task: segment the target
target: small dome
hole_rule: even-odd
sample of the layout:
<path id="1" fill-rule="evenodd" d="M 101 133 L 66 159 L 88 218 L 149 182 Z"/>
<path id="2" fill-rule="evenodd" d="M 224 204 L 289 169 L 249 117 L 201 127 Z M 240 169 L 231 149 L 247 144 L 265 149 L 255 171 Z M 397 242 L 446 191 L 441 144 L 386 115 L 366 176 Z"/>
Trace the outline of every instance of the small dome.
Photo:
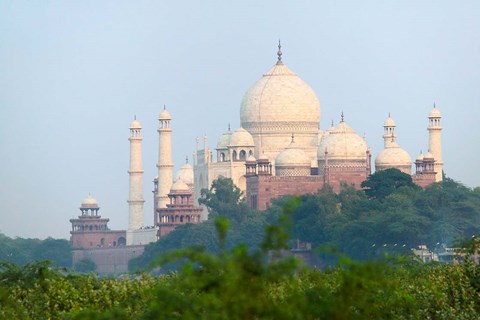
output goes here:
<path id="1" fill-rule="evenodd" d="M 434 107 L 429 114 L 429 118 L 440 118 L 441 116 L 441 114 L 439 110 L 434 106 Z"/>
<path id="2" fill-rule="evenodd" d="M 82 208 L 98 208 L 99 206 L 97 200 L 90 195 L 88 195 L 83 201 L 81 205 Z"/>
<path id="3" fill-rule="evenodd" d="M 227 149 L 230 144 L 231 139 L 233 132 L 229 130 L 221 135 L 217 143 L 217 149 Z"/>
<path id="4" fill-rule="evenodd" d="M 419 161 L 423 161 L 424 157 L 424 156 L 422 152 L 417 156 L 416 160 Z"/>
<path id="5" fill-rule="evenodd" d="M 256 158 L 252 155 L 249 155 L 246 160 L 248 162 L 256 162 Z"/>
<path id="6" fill-rule="evenodd" d="M 229 146 L 232 147 L 246 146 L 253 147 L 255 146 L 253 139 L 250 133 L 241 127 L 235 131 L 232 135 L 231 137 Z"/>
<path id="7" fill-rule="evenodd" d="M 385 120 L 384 127 L 392 127 L 396 126 L 396 125 L 393 119 L 390 116 Z"/>
<path id="8" fill-rule="evenodd" d="M 288 167 L 305 166 L 309 166 L 310 168 L 311 163 L 310 159 L 304 151 L 296 146 L 295 142 L 292 141 L 290 145 L 285 149 L 279 153 L 275 160 L 275 167 L 288 166 Z"/>
<path id="9" fill-rule="evenodd" d="M 375 165 L 377 169 L 379 168 L 383 169 L 387 168 L 396 168 L 404 166 L 412 167 L 411 166 L 412 163 L 411 158 L 407 152 L 399 146 L 397 145 L 395 146 L 383 149 L 377 156 L 375 160 Z"/>
<path id="10" fill-rule="evenodd" d="M 424 155 L 424 159 L 434 159 L 434 155 L 429 151 L 430 152 L 426 152 L 428 153 Z"/>
<path id="11" fill-rule="evenodd" d="M 180 179 L 178 179 L 172 186 L 170 192 L 171 193 L 187 191 L 191 191 L 190 190 L 188 186 L 185 182 Z"/>
<path id="12" fill-rule="evenodd" d="M 138 120 L 134 120 L 134 122 L 133 120 L 130 126 L 130 129 L 140 129 L 142 128 L 140 122 Z"/>
<path id="13" fill-rule="evenodd" d="M 194 182 L 194 173 L 193 168 L 189 163 L 185 163 L 176 174 L 175 176 L 175 180 L 181 180 L 184 182 L 188 185 L 192 185 Z"/>
<path id="14" fill-rule="evenodd" d="M 171 117 L 169 112 L 164 108 L 164 110 L 160 113 L 159 118 L 159 120 L 171 120 Z"/>
<path id="15" fill-rule="evenodd" d="M 285 149 L 276 157 L 275 162 L 275 167 L 288 166 L 292 167 L 299 166 L 310 166 L 311 162 L 310 158 L 306 155 L 304 151 L 300 149 Z"/>
<path id="16" fill-rule="evenodd" d="M 317 155 L 319 159 L 325 159 L 325 151 L 328 151 L 328 158 L 334 160 L 361 160 L 366 158 L 366 154 L 368 147 L 364 139 L 355 133 L 355 132 L 346 122 L 342 122 L 336 127 L 330 131 L 328 135 L 324 135 L 319 145 Z"/>

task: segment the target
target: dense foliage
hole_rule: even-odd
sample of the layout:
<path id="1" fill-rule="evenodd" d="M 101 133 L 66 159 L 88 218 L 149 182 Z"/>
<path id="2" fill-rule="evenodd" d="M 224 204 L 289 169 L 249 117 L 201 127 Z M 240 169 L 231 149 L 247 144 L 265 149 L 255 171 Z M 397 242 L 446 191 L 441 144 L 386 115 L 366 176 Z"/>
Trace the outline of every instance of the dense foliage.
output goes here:
<path id="1" fill-rule="evenodd" d="M 225 244 L 227 248 L 231 248 L 235 245 L 241 243 L 245 244 L 249 248 L 257 248 L 261 242 L 266 224 L 266 216 L 254 211 L 250 210 L 247 205 L 242 199 L 242 193 L 233 183 L 231 179 L 221 177 L 214 181 L 211 188 L 202 190 L 202 198 L 198 201 L 207 206 L 209 213 L 209 220 L 199 224 L 187 224 L 178 226 L 176 229 L 155 243 L 150 244 L 145 247 L 145 251 L 143 255 L 130 261 L 129 267 L 132 271 L 146 268 L 158 255 L 163 254 L 175 249 L 187 248 L 192 246 L 203 247 L 209 252 L 216 253 L 219 249 L 219 244 L 215 230 L 215 217 L 224 217 L 229 219 L 231 223 L 229 232 L 229 236 Z"/>
<path id="2" fill-rule="evenodd" d="M 23 265 L 34 261 L 47 260 L 51 260 L 54 266 L 59 267 L 70 267 L 72 259 L 70 244 L 68 240 L 48 238 L 44 240 L 17 238 L 12 239 L 0 233 L 0 260 L 9 261 L 19 265 Z"/>
<path id="3" fill-rule="evenodd" d="M 426 245 L 432 249 L 440 251 L 443 246 L 451 246 L 456 240 L 468 238 L 478 234 L 480 230 L 480 193 L 478 188 L 473 190 L 447 178 L 441 183 L 436 183 L 424 190 L 411 183 L 410 176 L 393 169 L 373 174 L 364 184 L 369 189 L 362 191 L 345 185 L 339 194 L 334 194 L 330 188 L 324 188 L 315 194 L 302 196 L 301 206 L 295 211 L 293 237 L 310 242 L 315 246 L 330 244 L 351 257 L 359 259 L 367 259 L 387 253 L 406 253 L 419 245 Z M 276 207 L 270 209 L 274 212 L 283 204 L 279 200 Z M 378 181 L 389 181 L 388 185 Z"/>
<path id="4" fill-rule="evenodd" d="M 450 246 L 458 239 L 468 238 L 480 232 L 480 188 L 470 189 L 448 178 L 425 189 L 421 189 L 412 182 L 411 176 L 394 169 L 375 172 L 364 183 L 365 190 L 357 190 L 345 184 L 337 195 L 328 186 L 314 194 L 307 194 L 300 197 L 300 204 L 293 214 L 294 226 L 291 238 L 311 243 L 314 248 L 321 246 L 331 246 L 353 258 L 363 260 L 382 256 L 386 253 L 406 254 L 419 245 L 426 245 L 433 250 L 442 250 L 442 246 Z M 166 237 L 146 247 L 145 254 L 132 262 L 131 267 L 135 269 L 147 267 L 157 255 L 176 248 L 186 248 L 193 245 L 206 247 L 208 252 L 218 252 L 218 240 L 214 237 L 215 231 L 213 218 L 221 216 L 229 218 L 232 222 L 230 236 L 227 242 L 228 249 L 239 243 L 245 243 L 251 250 L 255 250 L 261 242 L 264 226 L 276 222 L 284 204 L 290 197 L 278 198 L 266 212 L 252 211 L 242 199 L 241 191 L 233 184 L 232 179 L 220 178 L 213 183 L 211 188 L 202 190 L 202 197 L 199 201 L 208 208 L 211 219 L 201 224 L 180 226 Z"/>
<path id="5" fill-rule="evenodd" d="M 92 274 L 72 275 L 51 269 L 46 262 L 31 264 L 21 267 L 8 263 L 0 263 L 0 319 L 281 319 L 477 319 L 480 311 L 480 268 L 473 265 L 468 258 L 464 264 L 450 265 L 422 264 L 410 259 L 375 261 L 360 263 L 341 257 L 339 267 L 324 270 L 308 269 L 292 258 L 283 258 L 278 250 L 287 247 L 288 232 L 292 225 L 289 219 L 301 201 L 295 198 L 286 202 L 277 224 L 268 226 L 259 251 L 251 252 L 243 244 L 226 250 L 226 239 L 228 235 L 228 220 L 220 216 L 215 222 L 220 253 L 209 253 L 199 248 L 177 250 L 166 255 L 160 260 L 160 265 L 178 260 L 185 261 L 178 272 L 158 277 L 143 275 L 119 279 L 99 278 Z"/>

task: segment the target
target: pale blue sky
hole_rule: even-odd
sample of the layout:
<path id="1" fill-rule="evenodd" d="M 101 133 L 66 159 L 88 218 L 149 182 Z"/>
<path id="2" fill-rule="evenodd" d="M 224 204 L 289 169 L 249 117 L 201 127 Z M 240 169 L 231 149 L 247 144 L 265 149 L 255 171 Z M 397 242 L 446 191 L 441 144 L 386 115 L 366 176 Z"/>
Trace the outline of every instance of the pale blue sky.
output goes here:
<path id="1" fill-rule="evenodd" d="M 479 155 L 480 81 L 480 1 L 237 1 L 0 1 L 0 229 L 8 236 L 69 238 L 69 219 L 78 215 L 80 202 L 90 193 L 99 200 L 102 215 L 110 218 L 110 228 L 127 228 L 129 125 L 136 113 L 143 126 L 144 185 L 147 224 L 152 222 L 152 180 L 156 174 L 157 148 L 157 118 L 165 103 L 172 114 L 174 162 L 177 170 L 194 150 L 196 136 L 208 135 L 210 147 L 215 147 L 216 141 L 230 122 L 234 130 L 239 126 L 239 111 L 243 93 L 275 63 L 278 38 L 282 40 L 283 61 L 315 90 L 321 104 L 321 128 L 326 129 L 333 119 L 337 123 L 342 109 L 348 123 L 361 135 L 365 134 L 374 156 L 382 149 L 383 122 L 390 111 L 397 124 L 398 142 L 415 158 L 420 150 L 427 151 L 427 116 L 435 101 L 443 116 L 443 145 L 446 175 L 471 187 L 480 185 Z"/>

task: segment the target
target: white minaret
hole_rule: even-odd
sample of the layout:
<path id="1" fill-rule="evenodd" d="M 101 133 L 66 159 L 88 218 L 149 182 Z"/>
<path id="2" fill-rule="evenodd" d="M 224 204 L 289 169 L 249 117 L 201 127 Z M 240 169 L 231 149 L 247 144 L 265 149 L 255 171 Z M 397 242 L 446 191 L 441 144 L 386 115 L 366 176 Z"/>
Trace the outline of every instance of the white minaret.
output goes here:
<path id="1" fill-rule="evenodd" d="M 130 129 L 130 135 L 129 139 L 130 143 L 130 165 L 128 173 L 129 173 L 129 197 L 128 201 L 129 209 L 128 231 L 138 230 L 144 226 L 144 205 L 142 181 L 143 176 L 142 161 L 142 152 L 141 147 L 142 139 L 140 122 L 135 119 L 131 124 Z M 127 245 L 135 244 L 132 232 L 127 232 Z"/>
<path id="2" fill-rule="evenodd" d="M 171 117 L 169 112 L 165 109 L 160 113 L 158 130 L 159 136 L 159 154 L 157 166 L 158 170 L 158 185 L 156 197 L 157 208 L 166 208 L 166 204 L 169 203 L 168 192 L 169 194 L 173 181 L 173 168 L 174 166 L 172 162 L 172 130 L 170 126 Z M 157 216 L 155 211 L 155 217 Z M 156 226 L 157 221 L 155 221 Z"/>
<path id="3" fill-rule="evenodd" d="M 390 113 L 384 124 L 384 136 L 383 134 L 384 142 L 384 148 L 388 148 L 395 145 L 396 143 L 396 135 L 395 131 L 396 125 L 394 121 L 390 116 Z"/>
<path id="4" fill-rule="evenodd" d="M 429 133 L 429 151 L 433 154 L 435 162 L 434 166 L 436 174 L 436 181 L 442 181 L 443 177 L 443 162 L 442 157 L 441 134 L 442 128 L 440 123 L 441 117 L 440 111 L 436 108 L 434 103 L 434 107 L 430 113 L 428 117 L 429 121 L 428 129 Z"/>

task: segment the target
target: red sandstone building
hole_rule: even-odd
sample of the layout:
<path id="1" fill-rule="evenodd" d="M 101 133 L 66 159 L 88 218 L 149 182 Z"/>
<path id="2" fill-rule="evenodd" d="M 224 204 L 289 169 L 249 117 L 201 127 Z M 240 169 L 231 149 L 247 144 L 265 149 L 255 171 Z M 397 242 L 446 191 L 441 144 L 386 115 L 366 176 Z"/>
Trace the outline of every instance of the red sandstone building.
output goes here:
<path id="1" fill-rule="evenodd" d="M 166 205 L 166 208 L 158 208 L 156 213 L 157 217 L 156 218 L 158 229 L 158 238 L 165 236 L 167 234 L 173 230 L 179 225 L 190 223 L 199 223 L 201 219 L 201 215 L 203 208 L 194 205 L 193 194 L 191 190 L 188 186 L 182 179 L 178 179 L 173 185 L 168 196 L 170 203 Z"/>
<path id="2" fill-rule="evenodd" d="M 82 202 L 80 209 L 82 214 L 76 219 L 71 219 L 72 226 L 71 235 L 71 244 L 73 249 L 85 249 L 101 247 L 111 247 L 126 245 L 126 230 L 110 230 L 108 227 L 109 218 L 102 218 L 98 213 L 100 208 L 96 200 L 93 197 L 89 196 Z"/>
<path id="3" fill-rule="evenodd" d="M 126 230 L 110 230 L 108 226 L 109 219 L 101 217 L 98 213 L 100 208 L 96 200 L 89 195 L 82 203 L 80 209 L 82 214 L 76 219 L 71 219 L 72 226 L 71 235 L 72 257 L 72 266 L 74 267 L 81 260 L 86 258 L 94 262 L 96 266 L 96 271 L 100 274 L 119 274 L 128 272 L 128 261 L 134 257 L 139 256 L 144 250 L 144 246 L 126 246 Z"/>

